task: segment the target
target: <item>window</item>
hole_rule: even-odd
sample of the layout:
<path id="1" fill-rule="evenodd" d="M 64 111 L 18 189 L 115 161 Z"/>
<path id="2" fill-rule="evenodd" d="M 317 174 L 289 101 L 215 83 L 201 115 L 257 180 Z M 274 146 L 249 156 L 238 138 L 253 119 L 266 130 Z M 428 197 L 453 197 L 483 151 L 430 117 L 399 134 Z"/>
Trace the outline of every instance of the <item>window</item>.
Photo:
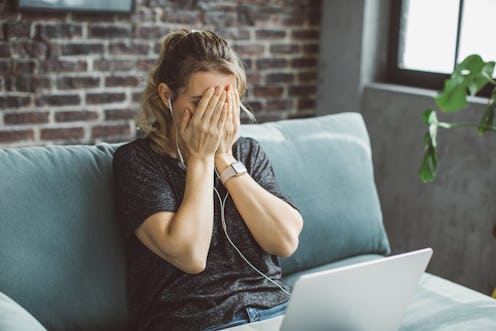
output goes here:
<path id="1" fill-rule="evenodd" d="M 496 45 L 493 34 L 494 28 L 494 16 L 496 12 L 496 0 L 401 0 L 392 2 L 391 21 L 391 28 L 388 77 L 391 82 L 441 90 L 444 81 L 453 70 L 456 64 L 460 62 L 467 56 L 474 53 L 479 54 L 485 61 L 496 60 Z M 483 90 L 482 95 L 489 92 Z"/>

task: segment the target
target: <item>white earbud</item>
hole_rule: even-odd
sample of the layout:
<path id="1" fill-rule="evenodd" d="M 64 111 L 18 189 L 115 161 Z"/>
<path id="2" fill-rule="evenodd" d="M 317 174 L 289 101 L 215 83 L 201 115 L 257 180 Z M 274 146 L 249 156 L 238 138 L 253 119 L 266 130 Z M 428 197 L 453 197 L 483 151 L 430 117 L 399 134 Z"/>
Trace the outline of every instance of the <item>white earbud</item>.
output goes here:
<path id="1" fill-rule="evenodd" d="M 167 98 L 169 107 L 169 111 L 170 111 L 172 115 L 173 111 L 171 100 L 170 98 Z"/>
<path id="2" fill-rule="evenodd" d="M 186 165 L 183 156 L 179 147 L 178 140 L 178 129 L 179 131 L 177 124 L 173 115 L 173 110 L 172 103 L 170 98 L 167 98 L 170 112 L 175 126 L 176 143 L 176 147 L 180 161 L 180 165 L 183 170 L 186 170 Z"/>

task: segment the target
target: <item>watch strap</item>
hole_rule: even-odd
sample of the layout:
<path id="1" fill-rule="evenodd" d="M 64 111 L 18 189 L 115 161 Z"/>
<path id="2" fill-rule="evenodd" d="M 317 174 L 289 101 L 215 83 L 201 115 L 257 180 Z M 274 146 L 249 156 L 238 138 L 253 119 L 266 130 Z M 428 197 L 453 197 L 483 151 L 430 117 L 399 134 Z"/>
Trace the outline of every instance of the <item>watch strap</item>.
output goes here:
<path id="1" fill-rule="evenodd" d="M 239 161 L 237 161 L 232 163 L 224 170 L 223 171 L 220 176 L 220 180 L 224 185 L 230 178 L 241 175 L 247 172 L 247 170 L 243 163 Z"/>

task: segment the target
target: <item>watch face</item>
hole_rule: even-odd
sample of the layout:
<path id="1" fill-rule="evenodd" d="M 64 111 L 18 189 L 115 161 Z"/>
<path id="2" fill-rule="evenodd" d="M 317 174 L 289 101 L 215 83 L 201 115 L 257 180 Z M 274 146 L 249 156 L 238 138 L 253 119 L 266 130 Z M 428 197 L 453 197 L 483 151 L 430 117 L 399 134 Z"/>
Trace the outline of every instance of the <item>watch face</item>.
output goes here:
<path id="1" fill-rule="evenodd" d="M 241 162 L 235 162 L 231 165 L 235 172 L 239 174 L 240 173 L 246 172 L 247 170 L 243 163 Z"/>

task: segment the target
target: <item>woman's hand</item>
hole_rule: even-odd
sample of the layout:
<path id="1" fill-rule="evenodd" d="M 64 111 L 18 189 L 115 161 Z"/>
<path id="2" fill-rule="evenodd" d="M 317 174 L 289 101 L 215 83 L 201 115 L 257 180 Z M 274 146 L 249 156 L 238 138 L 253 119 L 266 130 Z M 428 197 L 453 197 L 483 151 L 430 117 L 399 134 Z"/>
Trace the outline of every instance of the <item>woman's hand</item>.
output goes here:
<path id="1" fill-rule="evenodd" d="M 232 154 L 232 147 L 237 138 L 237 136 L 240 124 L 240 104 L 239 95 L 236 89 L 235 89 L 230 85 L 227 90 L 227 94 L 228 112 L 226 120 L 224 124 L 223 130 L 223 134 L 220 141 L 218 148 L 215 155 L 217 159 L 218 158 L 226 156 L 226 155 L 231 156 Z"/>
<path id="2" fill-rule="evenodd" d="M 228 97 L 227 93 L 223 88 L 218 86 L 209 88 L 202 97 L 193 114 L 186 108 L 182 118 L 180 132 L 187 148 L 189 158 L 212 158 L 218 149 L 223 135 L 223 130 L 226 125 L 229 111 L 229 106 L 227 102 Z"/>

